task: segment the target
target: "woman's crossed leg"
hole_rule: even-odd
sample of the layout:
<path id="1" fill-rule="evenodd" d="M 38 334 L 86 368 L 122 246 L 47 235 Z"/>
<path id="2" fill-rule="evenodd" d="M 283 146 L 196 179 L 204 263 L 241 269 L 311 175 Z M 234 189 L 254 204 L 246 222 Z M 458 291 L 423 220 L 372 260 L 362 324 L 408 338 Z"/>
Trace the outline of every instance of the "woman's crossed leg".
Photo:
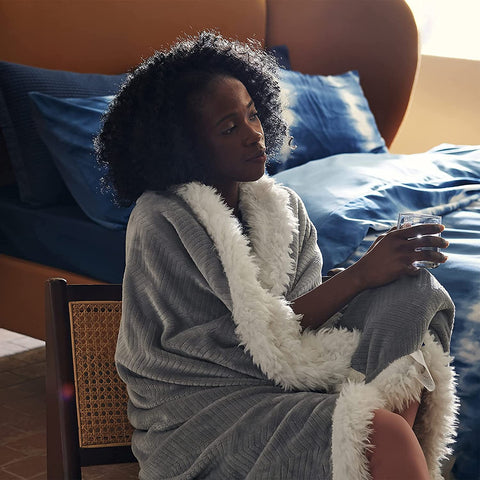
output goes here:
<path id="1" fill-rule="evenodd" d="M 430 476 L 423 452 L 416 436 L 412 429 L 413 424 L 418 408 L 418 403 L 411 403 L 402 413 L 396 413 L 383 409 L 379 409 L 374 412 L 373 425 L 373 430 L 370 440 L 373 446 L 368 455 L 371 475 L 374 480 L 429 480 Z"/>

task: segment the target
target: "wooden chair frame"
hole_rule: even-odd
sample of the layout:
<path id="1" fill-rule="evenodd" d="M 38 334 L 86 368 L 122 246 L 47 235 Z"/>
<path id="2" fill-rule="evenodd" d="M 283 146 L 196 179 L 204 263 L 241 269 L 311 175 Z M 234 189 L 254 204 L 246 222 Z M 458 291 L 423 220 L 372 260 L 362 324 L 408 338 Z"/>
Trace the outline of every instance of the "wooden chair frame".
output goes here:
<path id="1" fill-rule="evenodd" d="M 46 379 L 47 401 L 47 468 L 48 478 L 56 480 L 62 479 L 67 480 L 81 479 L 81 466 L 130 462 L 136 462 L 129 445 L 89 448 L 80 448 L 73 359 L 70 322 L 69 303 L 76 301 L 121 301 L 121 285 L 104 284 L 100 285 L 68 285 L 64 279 L 54 278 L 46 282 L 46 294 L 47 374 Z"/>

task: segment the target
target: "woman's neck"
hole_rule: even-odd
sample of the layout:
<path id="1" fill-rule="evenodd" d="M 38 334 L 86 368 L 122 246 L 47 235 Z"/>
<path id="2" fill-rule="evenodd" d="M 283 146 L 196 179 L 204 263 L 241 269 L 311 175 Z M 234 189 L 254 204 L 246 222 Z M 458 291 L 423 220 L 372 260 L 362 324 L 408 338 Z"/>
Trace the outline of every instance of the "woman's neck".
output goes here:
<path id="1" fill-rule="evenodd" d="M 224 185 L 212 184 L 217 190 L 220 194 L 225 202 L 233 211 L 236 216 L 238 216 L 239 210 L 239 182 L 235 182 Z"/>

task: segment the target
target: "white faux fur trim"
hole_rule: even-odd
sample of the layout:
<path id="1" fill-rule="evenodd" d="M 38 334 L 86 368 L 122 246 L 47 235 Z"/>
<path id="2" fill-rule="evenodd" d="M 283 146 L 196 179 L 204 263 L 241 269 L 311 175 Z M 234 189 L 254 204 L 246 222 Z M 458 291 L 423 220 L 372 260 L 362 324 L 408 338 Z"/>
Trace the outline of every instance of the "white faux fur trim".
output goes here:
<path id="1" fill-rule="evenodd" d="M 259 270 L 259 280 L 263 287 L 270 291 L 274 295 L 284 295 L 287 291 L 290 282 L 290 278 L 295 272 L 295 262 L 291 248 L 294 235 L 298 233 L 298 224 L 289 204 L 289 195 L 286 189 L 280 188 L 274 188 L 275 184 L 271 181 L 265 181 L 258 183 L 247 183 L 242 185 L 240 197 L 240 208 L 244 217 L 251 224 L 257 226 L 248 234 Z"/>
<path id="2" fill-rule="evenodd" d="M 344 385 L 337 400 L 333 415 L 332 428 L 332 454 L 333 480 L 370 480 L 369 466 L 366 454 L 367 448 L 371 446 L 368 441 L 372 431 L 372 422 L 375 410 L 384 407 L 384 402 L 377 388 L 370 384 L 350 382 Z"/>
<path id="3" fill-rule="evenodd" d="M 267 248 L 275 254 L 280 251 L 272 249 L 272 239 L 276 237 L 277 247 L 287 253 L 280 257 L 280 262 L 269 269 L 264 262 L 255 256 L 232 211 L 223 201 L 215 189 L 196 182 L 180 186 L 177 192 L 193 210 L 212 238 L 221 260 L 230 286 L 233 319 L 236 325 L 236 333 L 245 349 L 252 356 L 253 360 L 268 377 L 286 389 L 315 389 L 332 390 L 344 381 L 350 371 L 350 359 L 358 343 L 359 333 L 341 329 L 301 332 L 300 320 L 280 292 L 284 292 L 288 281 L 288 274 L 292 269 L 292 261 L 289 249 L 293 234 L 289 228 L 278 229 L 277 218 L 287 218 L 290 226 L 295 219 L 290 209 L 288 192 L 266 176 L 241 188 L 248 190 L 242 197 L 242 206 L 249 216 L 248 221 L 255 235 L 252 240 L 256 252 L 264 254 Z M 275 216 L 263 213 L 254 206 L 258 197 L 275 212 Z M 279 274 L 282 268 L 287 274 Z M 262 277 L 265 287 L 260 283 Z"/>
<path id="4" fill-rule="evenodd" d="M 340 392 L 333 415 L 332 442 L 333 480 L 370 480 L 366 453 L 374 411 L 380 407 L 398 411 L 412 400 L 420 400 L 423 388 L 418 379 L 420 366 L 407 355 L 397 360 L 385 369 L 369 384 L 364 383 L 361 375 L 356 377 L 349 366 L 351 357 L 358 344 L 360 332 L 337 329 L 322 329 L 317 332 L 307 331 L 302 333 L 299 319 L 284 297 L 294 266 L 290 246 L 297 227 L 295 217 L 289 208 L 289 193 L 267 176 L 243 186 L 242 210 L 252 228 L 250 245 L 232 211 L 222 200 L 216 190 L 199 183 L 191 183 L 182 186 L 176 191 L 192 209 L 213 240 L 229 283 L 232 301 L 232 314 L 238 338 L 253 360 L 268 377 L 284 388 L 335 390 Z M 454 376 L 449 357 L 428 334 L 422 352 L 436 385 L 435 391 L 424 393 L 415 429 L 426 458 L 433 479 L 441 480 L 439 460 L 449 453 L 448 445 L 454 434 L 456 406 Z M 276 222 L 277 218 L 287 219 L 287 222 Z"/>
<path id="5" fill-rule="evenodd" d="M 422 350 L 425 359 L 436 386 L 434 392 L 425 392 L 422 399 L 418 420 L 414 426 L 414 430 L 421 445 L 433 478 L 439 480 L 443 478 L 440 471 L 439 460 L 446 459 L 451 452 L 449 445 L 453 442 L 456 434 L 457 417 L 459 402 L 456 392 L 456 375 L 451 363 L 452 359 L 449 354 L 445 353 L 439 344 L 435 342 L 432 336 L 428 334 L 425 338 Z"/>
<path id="6" fill-rule="evenodd" d="M 455 420 L 458 403 L 455 393 L 455 377 L 453 367 L 450 366 L 451 358 L 428 333 L 424 340 L 424 345 L 421 349 L 436 386 L 432 392 L 424 391 L 423 386 L 419 380 L 420 366 L 407 355 L 396 360 L 385 369 L 370 383 L 347 384 L 343 386 L 333 415 L 332 444 L 333 480 L 367 480 L 371 478 L 366 457 L 367 441 L 371 433 L 371 424 L 375 409 L 384 408 L 391 411 L 401 411 L 412 401 L 421 401 L 414 429 L 425 456 L 431 477 L 435 480 L 442 480 L 440 461 L 450 453 L 449 445 L 455 436 Z"/>

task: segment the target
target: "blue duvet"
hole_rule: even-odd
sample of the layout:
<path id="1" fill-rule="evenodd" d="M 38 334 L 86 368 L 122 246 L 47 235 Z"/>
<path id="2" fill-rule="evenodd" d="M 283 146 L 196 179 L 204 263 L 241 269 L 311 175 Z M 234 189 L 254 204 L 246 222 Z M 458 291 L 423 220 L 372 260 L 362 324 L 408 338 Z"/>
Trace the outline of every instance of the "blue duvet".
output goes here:
<path id="1" fill-rule="evenodd" d="M 431 271 L 447 289 L 456 305 L 456 317 L 451 350 L 458 376 L 458 393 L 461 401 L 459 433 L 455 449 L 456 461 L 454 471 L 458 480 L 480 480 L 480 147 L 458 146 L 444 144 L 424 153 L 411 155 L 377 154 L 346 154 L 333 156 L 310 162 L 275 175 L 277 180 L 295 190 L 301 197 L 318 232 L 318 242 L 324 257 L 324 272 L 335 266 L 347 266 L 364 254 L 375 237 L 395 224 L 399 212 L 418 211 L 442 215 L 446 229 L 442 234 L 451 244 L 445 252 L 449 258 L 447 263 Z"/>

